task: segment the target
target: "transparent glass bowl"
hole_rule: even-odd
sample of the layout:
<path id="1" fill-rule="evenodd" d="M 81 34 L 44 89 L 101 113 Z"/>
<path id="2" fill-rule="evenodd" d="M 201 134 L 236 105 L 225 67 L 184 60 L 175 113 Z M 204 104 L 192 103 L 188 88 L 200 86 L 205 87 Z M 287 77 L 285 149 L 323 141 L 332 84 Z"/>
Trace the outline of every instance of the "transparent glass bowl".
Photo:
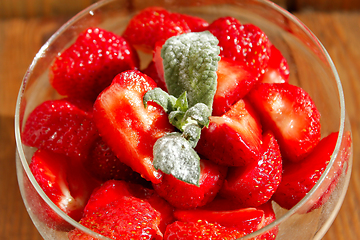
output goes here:
<path id="1" fill-rule="evenodd" d="M 333 63 L 322 45 L 306 26 L 295 17 L 283 9 L 269 1 L 253 0 L 240 0 L 182 1 L 156 0 L 152 1 L 132 0 L 103 0 L 82 11 L 61 27 L 47 42 L 39 51 L 25 75 L 18 96 L 15 119 L 15 129 L 17 145 L 17 172 L 19 185 L 24 202 L 28 212 L 35 225 L 44 239 L 68 239 L 66 231 L 58 231 L 59 227 L 50 219 L 43 218 L 49 214 L 63 219 L 73 228 L 77 228 L 99 239 L 108 239 L 90 231 L 69 217 L 53 204 L 44 193 L 35 180 L 29 168 L 31 157 L 35 150 L 22 144 L 21 130 L 30 112 L 44 100 L 61 98 L 50 85 L 48 80 L 49 68 L 54 58 L 74 41 L 78 34 L 87 28 L 96 26 L 121 35 L 131 17 L 140 10 L 149 6 L 161 6 L 171 11 L 189 14 L 201 17 L 210 22 L 220 17 L 231 16 L 238 19 L 243 23 L 253 23 L 262 29 L 268 36 L 271 42 L 281 51 L 288 61 L 290 68 L 290 83 L 301 87 L 310 94 L 321 114 L 322 138 L 332 132 L 339 131 L 339 137 L 330 162 L 325 172 L 318 182 L 305 198 L 290 210 L 285 210 L 274 204 L 277 220 L 264 228 L 243 238 L 251 239 L 275 227 L 279 227 L 279 232 L 276 239 L 321 239 L 331 225 L 341 206 L 347 189 L 351 172 L 352 155 L 343 170 L 341 177 L 329 199 L 321 208 L 307 212 L 330 184 L 334 168 L 333 164 L 337 157 L 342 143 L 342 138 L 346 132 L 350 132 L 350 125 L 345 112 L 344 98 L 340 80 Z M 146 61 L 152 58 L 148 55 L 141 55 L 143 67 L 147 65 Z"/>

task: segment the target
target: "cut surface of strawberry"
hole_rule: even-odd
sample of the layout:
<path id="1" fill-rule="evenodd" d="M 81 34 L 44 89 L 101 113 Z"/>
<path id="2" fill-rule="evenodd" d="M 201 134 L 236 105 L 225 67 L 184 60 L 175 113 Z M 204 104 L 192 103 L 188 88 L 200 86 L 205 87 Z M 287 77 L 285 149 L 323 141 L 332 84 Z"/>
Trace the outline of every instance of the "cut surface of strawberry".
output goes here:
<path id="1" fill-rule="evenodd" d="M 220 117 L 210 117 L 210 122 L 209 127 L 203 129 L 201 137 L 196 148 L 198 152 L 206 158 L 219 164 L 229 166 L 244 166 L 252 162 L 257 162 L 261 154 L 261 147 L 262 133 L 260 121 L 249 103 L 245 100 L 241 99 L 236 104 L 232 106 L 230 110 Z"/>
<path id="2" fill-rule="evenodd" d="M 278 49 L 273 45 L 272 44 L 270 49 L 271 53 L 269 59 L 268 65 L 265 70 L 264 74 L 260 76 L 259 81 L 265 83 L 282 83 L 289 82 L 289 77 L 290 73 L 289 66 L 286 59 Z"/>
<path id="3" fill-rule="evenodd" d="M 121 161 L 143 176 L 147 180 L 158 184 L 161 180 L 161 173 L 155 169 L 152 163 L 153 159 L 153 146 L 157 139 L 173 131 L 173 126 L 169 123 L 167 115 L 163 109 L 155 103 L 149 102 L 147 108 L 144 107 L 143 101 L 143 97 L 146 92 L 156 87 L 156 83 L 148 76 L 138 71 L 127 71 L 118 75 L 113 81 L 111 85 L 101 93 L 95 102 L 94 107 L 94 120 L 101 136 L 114 152 Z"/>
<path id="4" fill-rule="evenodd" d="M 81 159 L 87 156 L 91 143 L 98 137 L 98 133 L 93 121 L 92 106 L 91 102 L 79 99 L 73 99 L 67 98 L 65 99 L 45 101 L 37 107 L 30 113 L 23 130 L 22 134 L 23 144 L 41 149 L 46 149 L 75 158 Z"/>
<path id="5" fill-rule="evenodd" d="M 257 77 L 261 75 L 265 70 L 269 61 L 270 49 L 271 44 L 264 32 L 256 26 L 249 24 L 242 24 L 236 19 L 232 17 L 223 17 L 216 20 L 209 25 L 208 30 L 218 38 L 221 52 L 221 57 L 225 57 L 235 61 L 244 62 L 255 75 Z"/>
<path id="6" fill-rule="evenodd" d="M 251 163 L 244 167 L 235 167 L 229 168 L 228 173 L 220 193 L 224 197 L 230 199 L 244 207 L 257 207 L 266 203 L 272 196 L 278 187 L 281 181 L 282 169 L 282 159 L 277 142 L 272 133 L 266 133 L 263 138 L 263 152 L 261 157 L 258 162 Z"/>
<path id="7" fill-rule="evenodd" d="M 160 7 L 150 7 L 143 10 L 133 17 L 129 23 L 123 34 L 123 36 L 137 48 L 144 51 L 149 52 L 153 50 L 156 42 L 159 41 L 164 41 L 173 36 L 174 36 L 193 31 L 203 31 L 208 25 L 206 21 L 200 18 L 177 13 L 172 13 Z"/>
<path id="8" fill-rule="evenodd" d="M 83 168 L 74 168 L 75 165 L 71 163 L 71 159 L 64 155 L 54 153 L 48 150 L 37 150 L 33 156 L 29 167 L 39 185 L 54 204 L 58 207 L 65 213 L 77 221 L 81 218 L 84 208 L 91 193 L 99 184 L 98 182 L 87 175 Z M 49 222 L 53 221 L 57 224 L 51 224 L 57 228 L 66 230 L 72 226 L 56 214 L 53 210 L 48 207 L 44 207 L 46 216 L 44 216 L 44 221 Z"/>
<path id="9" fill-rule="evenodd" d="M 257 79 L 244 63 L 240 62 L 236 62 L 223 58 L 218 62 L 217 79 L 217 89 L 214 97 L 213 110 L 213 116 L 220 116 L 230 109 L 231 106 L 246 95 L 257 81 Z"/>
<path id="10" fill-rule="evenodd" d="M 80 34 L 75 43 L 58 56 L 51 68 L 50 81 L 53 87 L 57 90 L 59 94 L 70 97 L 81 98 L 91 100 L 95 100 L 98 94 L 109 85 L 114 77 L 122 71 L 139 68 L 139 59 L 137 53 L 129 43 L 123 38 L 105 30 L 98 28 L 90 28 Z"/>
<path id="11" fill-rule="evenodd" d="M 273 196 L 274 201 L 284 208 L 289 209 L 296 205 L 314 186 L 324 172 L 331 159 L 338 137 L 338 132 L 334 132 L 323 138 L 308 156 L 302 161 L 298 163 L 290 163 L 285 165 L 283 169 L 283 178 L 277 190 Z M 333 168 L 329 174 L 327 180 L 324 181 L 329 183 L 328 184 L 319 198 L 315 199 L 309 209 L 319 208 L 327 199 L 336 185 L 337 182 L 345 164 L 349 158 L 349 150 L 351 145 L 351 141 L 347 134 L 344 138 L 345 143 L 340 151 L 340 153 L 333 166 Z"/>
<path id="12" fill-rule="evenodd" d="M 259 83 L 251 90 L 247 96 L 256 110 L 260 117 L 264 131 L 269 130 L 273 132 L 279 144 L 283 159 L 295 162 L 300 161 L 316 146 L 319 141 L 321 136 L 320 129 L 320 114 L 308 93 L 299 87 L 286 83 L 277 83 L 271 84 L 263 83 Z"/>
<path id="13" fill-rule="evenodd" d="M 200 167 L 201 171 L 200 176 L 199 187 L 195 185 L 187 183 L 177 179 L 173 176 L 168 174 L 164 174 L 163 177 L 162 182 L 158 184 L 153 184 L 154 189 L 159 195 L 165 199 L 172 205 L 177 208 L 186 209 L 202 206 L 213 200 L 221 187 L 223 183 L 226 173 L 227 168 L 219 166 L 207 160 L 200 159 Z"/>

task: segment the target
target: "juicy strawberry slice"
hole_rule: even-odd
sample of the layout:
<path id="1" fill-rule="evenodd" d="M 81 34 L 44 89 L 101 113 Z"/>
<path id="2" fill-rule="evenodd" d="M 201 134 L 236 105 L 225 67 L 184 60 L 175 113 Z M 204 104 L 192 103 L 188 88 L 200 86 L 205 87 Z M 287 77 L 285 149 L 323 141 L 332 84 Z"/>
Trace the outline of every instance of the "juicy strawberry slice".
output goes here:
<path id="1" fill-rule="evenodd" d="M 283 208 L 289 209 L 296 205 L 313 187 L 317 182 L 325 170 L 330 160 L 334 150 L 338 136 L 338 132 L 335 132 L 322 139 L 309 155 L 302 161 L 298 163 L 290 163 L 284 166 L 282 180 L 277 190 L 273 196 L 273 199 Z M 327 188 L 323 189 L 322 196 L 319 196 L 310 208 L 313 209 L 320 207 L 327 199 L 330 195 L 338 180 L 342 170 L 350 155 L 351 140 L 349 132 L 344 137 L 344 145 L 342 145 L 340 152 L 334 164 L 334 166 L 327 178 L 328 184 L 324 184 Z"/>
<path id="2" fill-rule="evenodd" d="M 169 123 L 167 115 L 163 109 L 155 103 L 149 103 L 147 108 L 144 107 L 143 101 L 143 97 L 146 92 L 156 87 L 156 83 L 149 77 L 138 71 L 127 71 L 118 75 L 113 81 L 110 87 L 103 91 L 96 100 L 94 106 L 94 120 L 103 139 L 110 147 L 121 161 L 143 176 L 147 180 L 158 184 L 161 180 L 161 173 L 156 170 L 152 164 L 153 158 L 153 146 L 156 140 L 168 133 L 173 131 L 173 127 Z"/>
<path id="3" fill-rule="evenodd" d="M 139 68 L 139 59 L 137 53 L 125 39 L 110 32 L 97 28 L 89 28 L 79 36 L 74 44 L 64 51 L 61 55 L 57 57 L 51 68 L 50 81 L 53 86 L 61 95 L 78 98 L 88 99 L 93 101 L 102 90 L 109 85 L 114 77 L 119 73 L 126 70 L 135 69 Z"/>
<path id="4" fill-rule="evenodd" d="M 173 209 L 166 201 L 162 199 L 152 190 L 144 188 L 141 185 L 128 183 L 123 181 L 110 180 L 94 191 L 84 210 L 84 216 L 81 220 L 80 223 L 94 231 L 113 239 L 162 239 L 162 234 L 159 229 L 163 220 L 167 220 L 172 217 Z M 75 230 L 69 233 L 70 240 L 79 239 L 87 239 L 85 234 Z M 165 231 L 166 224 L 163 228 Z"/>
<path id="5" fill-rule="evenodd" d="M 263 152 L 260 161 L 249 164 L 244 167 L 237 167 L 229 168 L 228 174 L 224 182 L 224 184 L 220 192 L 223 197 L 230 199 L 244 207 L 257 207 L 267 202 L 272 196 L 280 184 L 282 171 L 282 161 L 279 147 L 272 133 L 266 133 L 263 138 Z"/>
<path id="6" fill-rule="evenodd" d="M 264 130 L 271 130 L 274 134 L 279 143 L 280 148 L 283 158 L 294 162 L 302 160 L 316 145 L 319 141 L 321 136 L 320 131 L 320 114 L 308 93 L 299 87 L 285 83 L 266 84 L 262 83 L 256 85 L 247 96 L 259 114 L 263 124 Z"/>
<path id="7" fill-rule="evenodd" d="M 119 160 L 109 146 L 105 143 L 101 137 L 99 137 L 95 140 L 90 148 L 91 149 L 84 163 L 85 168 L 95 177 L 100 180 L 104 181 L 112 179 L 130 181 L 140 183 L 145 183 L 145 180 L 136 172 L 135 172 L 128 166 Z"/>
<path id="8" fill-rule="evenodd" d="M 98 136 L 97 130 L 93 122 L 92 107 L 92 103 L 79 99 L 77 100 L 68 98 L 66 99 L 45 101 L 33 110 L 26 122 L 22 135 L 23 143 L 27 145 L 41 149 L 46 149 L 75 158 L 83 158 L 87 156 L 91 144 Z"/>
<path id="9" fill-rule="evenodd" d="M 196 150 L 206 158 L 222 165 L 233 166 L 244 166 L 252 162 L 257 162 L 261 155 L 261 145 L 262 135 L 260 122 L 256 114 L 248 102 L 244 100 L 240 100 L 226 113 L 222 117 L 211 116 L 209 127 L 202 130 L 201 137 L 196 148 Z"/>
<path id="10" fill-rule="evenodd" d="M 173 223 L 168 226 L 164 235 L 164 240 L 180 240 L 199 239 L 203 239 L 206 235 L 206 239 L 218 239 L 235 240 L 247 234 L 235 230 L 237 229 L 224 227 L 219 224 L 215 223 L 210 223 L 204 220 L 200 220 L 196 222 L 185 222 L 177 221 Z"/>
<path id="11" fill-rule="evenodd" d="M 263 223 L 260 223 L 257 230 L 258 230 L 268 225 L 277 219 L 274 211 L 272 207 L 272 205 L 270 201 L 268 201 L 268 202 L 258 207 L 258 209 L 260 209 L 264 211 L 264 218 L 262 222 Z M 268 231 L 264 233 L 259 236 L 258 236 L 253 240 L 271 240 L 276 239 L 277 233 L 278 235 L 279 228 L 280 227 L 276 226 L 275 227 Z"/>
<path id="12" fill-rule="evenodd" d="M 245 64 L 241 62 L 234 62 L 227 59 L 223 58 L 218 62 L 217 79 L 217 90 L 214 97 L 213 108 L 213 116 L 220 116 L 230 109 L 231 106 L 246 95 L 257 81 L 257 78 L 250 72 Z"/>
<path id="13" fill-rule="evenodd" d="M 270 49 L 271 53 L 267 67 L 264 74 L 260 76 L 259 81 L 265 83 L 284 83 L 289 81 L 289 76 L 290 72 L 289 67 L 287 61 L 280 51 L 273 45 L 272 44 Z"/>
<path id="14" fill-rule="evenodd" d="M 33 156 L 29 167 L 39 185 L 52 202 L 68 215 L 77 221 L 81 218 L 85 206 L 93 189 L 100 184 L 85 173 L 84 169 L 75 167 L 74 162 L 72 163 L 70 159 L 64 155 L 57 154 L 47 150 L 37 150 Z M 49 208 L 45 212 L 44 220 L 47 222 L 55 221 L 51 224 L 56 228 L 65 230 L 72 227 Z"/>
<path id="15" fill-rule="evenodd" d="M 154 80 L 158 87 L 167 92 L 167 88 L 165 82 L 163 72 L 162 75 L 158 73 L 156 66 L 156 63 L 153 61 L 151 61 L 147 67 L 140 72 L 142 72 L 147 75 Z"/>
<path id="16" fill-rule="evenodd" d="M 150 7 L 143 10 L 131 19 L 123 35 L 130 42 L 137 48 L 147 52 L 153 51 L 156 41 L 164 41 L 173 36 L 174 36 L 193 31 L 203 31 L 208 25 L 206 21 L 200 18 L 177 13 L 172 13 L 160 7 Z"/>
<path id="17" fill-rule="evenodd" d="M 200 176 L 200 187 L 182 181 L 177 179 L 171 175 L 165 174 L 164 173 L 162 182 L 158 184 L 153 184 L 154 190 L 162 197 L 175 207 L 183 209 L 196 208 L 194 207 L 202 206 L 213 200 L 216 195 L 221 187 L 224 179 L 226 175 L 226 167 L 220 167 L 213 163 L 209 161 L 202 159 L 200 165 L 201 169 Z"/>
<path id="18" fill-rule="evenodd" d="M 268 64 L 270 53 L 270 48 L 271 44 L 266 35 L 261 29 L 251 24 L 246 24 L 242 25 L 238 20 L 232 17 L 223 17 L 216 20 L 208 26 L 208 30 L 218 38 L 221 53 L 220 56 L 228 58 L 232 60 L 241 62 L 249 67 L 258 78 L 265 70 Z"/>

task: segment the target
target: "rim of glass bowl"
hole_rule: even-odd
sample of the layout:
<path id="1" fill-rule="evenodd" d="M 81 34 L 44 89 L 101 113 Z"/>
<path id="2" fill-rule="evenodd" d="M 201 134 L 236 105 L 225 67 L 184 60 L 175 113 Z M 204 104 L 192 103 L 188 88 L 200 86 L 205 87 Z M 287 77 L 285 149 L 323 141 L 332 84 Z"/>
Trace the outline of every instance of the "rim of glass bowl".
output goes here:
<path id="1" fill-rule="evenodd" d="M 117 0 L 102 0 L 84 9 L 73 17 L 57 30 L 41 48 L 34 58 L 23 79 L 17 98 L 15 116 L 15 133 L 17 149 L 22 165 L 30 181 L 38 193 L 49 206 L 60 216 L 66 221 L 78 229 L 93 236 L 104 239 L 109 239 L 85 227 L 67 215 L 56 206 L 47 196 L 43 191 L 35 179 L 31 172 L 24 153 L 21 140 L 20 129 L 20 107 L 27 80 L 38 61 L 45 53 L 47 49 L 56 38 L 75 22 L 84 16 L 101 7 L 111 2 L 115 2 Z M 339 133 L 336 145 L 329 164 L 317 183 L 305 197 L 296 205 L 282 216 L 263 228 L 243 237 L 247 238 L 254 237 L 269 230 L 283 222 L 299 210 L 312 196 L 317 190 L 324 180 L 329 172 L 338 154 L 345 126 L 345 103 L 344 96 L 340 79 L 334 64 L 328 53 L 322 44 L 314 34 L 296 17 L 281 7 L 268 0 L 254 0 L 265 5 L 282 14 L 299 27 L 322 51 L 336 81 L 340 103 L 340 114 Z"/>

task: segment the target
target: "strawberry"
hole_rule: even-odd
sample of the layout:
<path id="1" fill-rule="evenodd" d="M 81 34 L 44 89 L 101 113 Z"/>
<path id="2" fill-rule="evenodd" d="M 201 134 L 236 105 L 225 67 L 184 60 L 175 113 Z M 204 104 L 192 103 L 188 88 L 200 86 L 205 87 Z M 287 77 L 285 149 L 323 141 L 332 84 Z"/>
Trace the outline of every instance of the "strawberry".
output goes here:
<path id="1" fill-rule="evenodd" d="M 273 199 L 283 208 L 289 209 L 296 205 L 314 186 L 324 172 L 329 163 L 337 142 L 338 132 L 335 132 L 322 139 L 307 157 L 302 161 L 298 163 L 289 163 L 283 166 L 283 178 L 277 190 L 273 196 Z M 322 195 L 313 202 L 310 210 L 321 207 L 328 198 L 336 185 L 343 168 L 348 159 L 349 159 L 351 142 L 350 134 L 347 132 L 343 138 L 344 143 L 341 147 L 339 154 L 324 184 L 325 189 L 321 192 Z"/>
<path id="2" fill-rule="evenodd" d="M 193 31 L 204 31 L 208 25 L 206 21 L 200 18 L 177 13 L 172 13 L 160 7 L 150 7 L 143 10 L 132 18 L 129 23 L 123 34 L 126 39 L 137 48 L 146 52 L 153 51 L 156 41 L 164 41 L 173 36 L 174 36 Z"/>
<path id="3" fill-rule="evenodd" d="M 85 168 L 95 177 L 100 180 L 104 181 L 112 179 L 120 180 L 124 180 L 136 182 L 145 184 L 146 181 L 136 172 L 135 172 L 128 166 L 119 160 L 109 146 L 105 143 L 101 137 L 98 137 L 93 143 L 90 149 L 89 154 L 84 163 Z"/>
<path id="4" fill-rule="evenodd" d="M 140 174 L 147 180 L 156 183 L 161 182 L 161 173 L 155 169 L 152 163 L 153 159 L 153 146 L 156 140 L 168 133 L 172 132 L 173 126 L 169 123 L 167 114 L 160 106 L 150 101 L 146 109 L 143 103 L 143 97 L 146 92 L 156 87 L 156 83 L 149 77 L 134 69 L 133 71 L 126 71 L 118 75 L 113 81 L 111 85 L 100 94 L 94 104 L 94 120 L 102 138 L 107 143 L 118 158 L 124 163 Z"/>
<path id="5" fill-rule="evenodd" d="M 83 159 L 88 153 L 91 144 L 98 136 L 97 130 L 93 122 L 92 107 L 92 103 L 81 99 L 71 99 L 67 98 L 65 99 L 45 101 L 37 107 L 30 113 L 23 130 L 22 134 L 23 144 L 41 149 L 46 149 L 69 156 L 73 158 Z"/>
<path id="6" fill-rule="evenodd" d="M 261 155 L 261 148 L 262 133 L 260 121 L 251 106 L 247 101 L 241 99 L 236 104 L 232 106 L 230 110 L 220 117 L 214 116 L 210 117 L 210 122 L 209 127 L 202 130 L 201 136 L 196 148 L 197 152 L 206 158 L 218 164 L 230 166 L 244 166 L 253 162 L 258 162 Z"/>
<path id="7" fill-rule="evenodd" d="M 114 239 L 162 239 L 162 234 L 159 228 L 162 220 L 167 218 L 162 216 L 167 214 L 172 215 L 172 208 L 163 199 L 159 198 L 153 190 L 143 188 L 141 185 L 128 183 L 123 181 L 110 180 L 104 183 L 103 185 L 93 192 L 84 210 L 84 216 L 80 221 L 81 224 L 89 228 L 95 232 L 100 233 L 104 236 Z M 93 239 L 78 230 L 75 230 L 69 233 L 70 240 L 81 239 Z M 154 204 L 156 208 L 152 205 Z"/>
<path id="8" fill-rule="evenodd" d="M 262 222 L 259 225 L 257 230 L 258 230 L 268 225 L 277 219 L 274 211 L 272 207 L 272 205 L 270 201 L 268 201 L 268 202 L 256 208 L 264 211 L 264 218 Z M 276 226 L 274 227 L 268 231 L 254 238 L 256 239 L 253 240 L 271 240 L 276 239 L 279 229 L 279 226 Z"/>
<path id="9" fill-rule="evenodd" d="M 85 206 L 93 189 L 99 185 L 99 183 L 84 172 L 84 169 L 75 164 L 67 156 L 55 153 L 48 150 L 37 150 L 33 156 L 29 167 L 34 176 L 34 177 L 44 192 L 56 206 L 60 208 L 65 213 L 77 221 L 81 218 Z M 34 205 L 33 208 L 44 208 L 40 210 L 44 213 L 43 218 L 46 223 L 51 223 L 51 227 L 54 227 L 59 230 L 67 230 L 73 227 L 51 210 L 46 203 L 42 205 Z"/>
<path id="10" fill-rule="evenodd" d="M 163 78 L 164 74 L 160 75 L 157 70 L 156 65 L 154 61 L 151 61 L 146 68 L 141 71 L 143 73 L 147 75 L 151 78 L 156 82 L 157 86 L 158 87 L 165 91 L 167 91 L 167 90 L 166 86 L 165 81 Z M 162 75 L 162 79 L 161 77 Z"/>
<path id="11" fill-rule="evenodd" d="M 173 176 L 169 174 L 164 174 L 162 182 L 158 184 L 153 184 L 154 190 L 162 197 L 175 207 L 183 209 L 196 208 L 194 207 L 202 206 L 212 201 L 218 192 L 221 187 L 226 174 L 226 167 L 220 167 L 213 163 L 209 161 L 201 159 L 200 166 L 201 170 L 200 175 L 199 187 L 192 184 L 187 183 L 177 179 Z"/>
<path id="12" fill-rule="evenodd" d="M 56 58 L 51 68 L 50 77 L 50 81 L 53 87 L 57 90 L 59 94 L 66 96 L 87 99 L 93 101 L 102 90 L 109 85 L 114 77 L 119 73 L 126 70 L 135 69 L 139 68 L 139 59 L 137 53 L 127 41 L 123 38 L 105 30 L 98 28 L 89 28 L 80 35 L 73 44 Z"/>
<path id="13" fill-rule="evenodd" d="M 234 61 L 238 61 L 248 66 L 255 75 L 257 77 L 263 74 L 268 64 L 270 53 L 270 48 L 271 44 L 264 32 L 256 26 L 251 24 L 242 24 L 236 19 L 232 17 L 223 17 L 216 20 L 209 25 L 208 29 L 212 34 L 218 38 L 221 52 L 219 56 L 228 58 Z"/>
<path id="14" fill-rule="evenodd" d="M 259 79 L 259 81 L 265 83 L 281 83 L 288 82 L 289 80 L 289 75 L 290 73 L 288 64 L 286 59 L 278 49 L 273 45 L 272 44 L 270 50 L 271 52 L 267 68 L 266 67 L 265 72 Z"/>
<path id="15" fill-rule="evenodd" d="M 219 224 L 215 223 L 210 223 L 204 220 L 200 220 L 195 222 L 185 222 L 177 221 L 173 223 L 168 226 L 164 235 L 164 240 L 180 240 L 199 239 L 203 239 L 206 235 L 206 239 L 219 239 L 234 240 L 244 236 L 245 233 L 240 232 L 233 228 L 224 227 Z"/>
<path id="16" fill-rule="evenodd" d="M 263 152 L 259 161 L 251 163 L 244 167 L 237 167 L 229 168 L 228 174 L 224 182 L 224 184 L 220 192 L 223 197 L 230 199 L 244 207 L 257 207 L 267 202 L 272 196 L 280 184 L 282 171 L 282 161 L 279 147 L 272 133 L 266 133 L 263 138 Z"/>
<path id="17" fill-rule="evenodd" d="M 270 84 L 262 83 L 256 85 L 247 96 L 258 113 L 259 113 L 264 130 L 269 130 L 273 132 L 279 144 L 283 159 L 295 162 L 300 161 L 316 146 L 320 139 L 320 114 L 308 93 L 299 87 L 285 83 L 276 83 Z"/>
<path id="18" fill-rule="evenodd" d="M 248 68 L 244 63 L 240 62 L 234 62 L 229 60 L 223 57 L 218 63 L 217 78 L 217 89 L 214 97 L 213 110 L 213 116 L 220 116 L 230 109 L 231 106 L 246 95 L 257 81 L 257 78 L 250 72 Z"/>

